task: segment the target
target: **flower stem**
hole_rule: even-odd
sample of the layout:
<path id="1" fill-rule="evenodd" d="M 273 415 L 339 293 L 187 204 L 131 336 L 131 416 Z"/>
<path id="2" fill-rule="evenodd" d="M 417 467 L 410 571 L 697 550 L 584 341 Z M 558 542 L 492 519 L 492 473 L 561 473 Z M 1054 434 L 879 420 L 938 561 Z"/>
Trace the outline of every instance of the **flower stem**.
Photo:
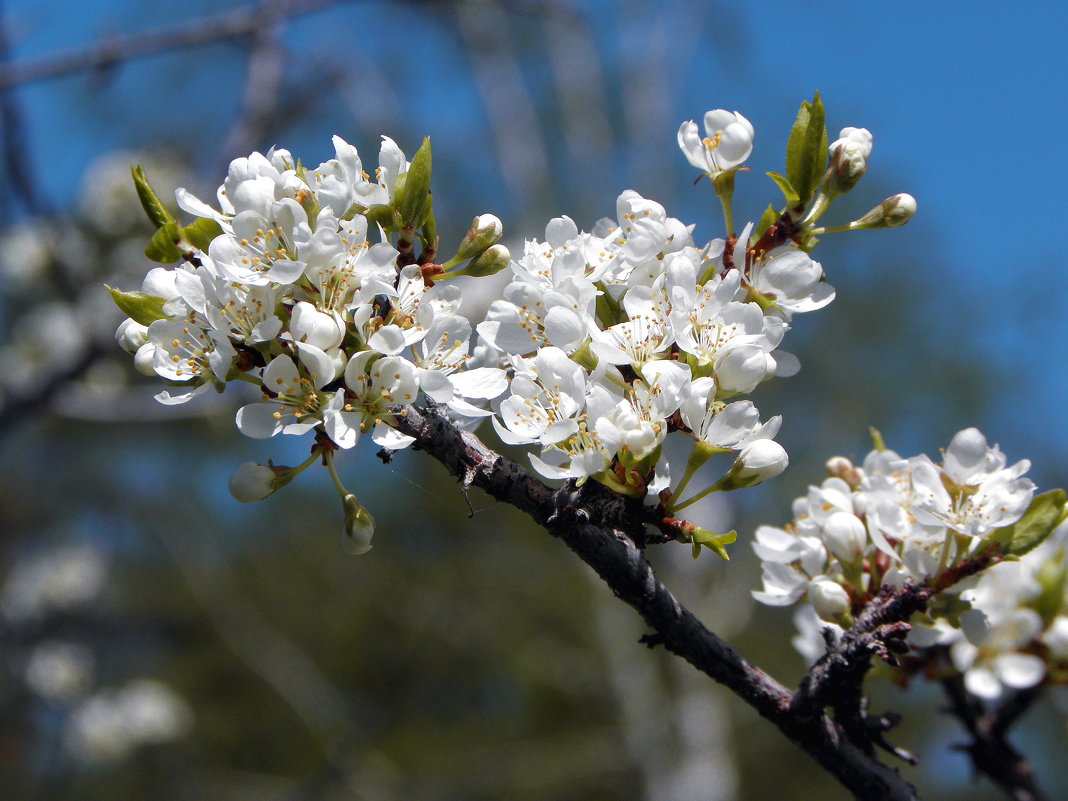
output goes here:
<path id="1" fill-rule="evenodd" d="M 347 496 L 351 494 L 343 485 L 338 475 L 334 465 L 333 454 L 331 450 L 327 449 L 323 451 L 324 459 L 330 475 L 335 487 L 343 499 Z"/>
<path id="2" fill-rule="evenodd" d="M 721 490 L 720 489 L 718 480 L 717 482 L 680 503 L 672 505 L 672 511 L 676 512 L 693 504 L 702 499 L 712 492 Z"/>

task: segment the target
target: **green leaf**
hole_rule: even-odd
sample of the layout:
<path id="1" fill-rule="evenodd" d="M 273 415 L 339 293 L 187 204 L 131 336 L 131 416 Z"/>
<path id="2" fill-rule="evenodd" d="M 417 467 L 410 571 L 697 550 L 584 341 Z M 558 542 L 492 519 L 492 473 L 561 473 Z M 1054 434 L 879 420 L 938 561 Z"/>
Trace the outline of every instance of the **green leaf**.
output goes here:
<path id="1" fill-rule="evenodd" d="M 167 316 L 163 312 L 164 298 L 149 295 L 140 291 L 123 291 L 105 285 L 114 302 L 123 313 L 136 322 L 146 326 L 159 319 L 163 319 Z"/>
<path id="2" fill-rule="evenodd" d="M 181 239 L 195 248 L 206 251 L 212 240 L 222 233 L 221 227 L 215 220 L 208 218 L 199 218 L 181 229 Z"/>
<path id="3" fill-rule="evenodd" d="M 145 256 L 151 260 L 160 263 L 171 263 L 182 259 L 182 254 L 177 244 L 181 237 L 181 233 L 177 221 L 171 220 L 157 230 L 146 246 L 144 252 Z"/>
<path id="4" fill-rule="evenodd" d="M 770 203 L 755 226 L 752 238 L 754 242 L 758 241 L 779 218 L 780 214 Z"/>
<path id="5" fill-rule="evenodd" d="M 1065 561 L 1063 548 L 1058 550 L 1056 555 L 1042 564 L 1036 574 L 1036 580 L 1040 588 L 1040 593 L 1030 602 L 1030 606 L 1040 615 L 1047 626 L 1063 611 L 1065 602 L 1065 589 L 1068 582 L 1068 565 Z"/>
<path id="6" fill-rule="evenodd" d="M 1030 606 L 1040 615 L 1047 626 L 1063 611 L 1065 602 L 1065 589 L 1068 584 L 1068 565 L 1066 561 L 1063 547 L 1053 557 L 1042 564 L 1036 574 L 1036 580 L 1041 589 L 1039 594 L 1030 602 Z"/>
<path id="7" fill-rule="evenodd" d="M 142 165 L 139 163 L 135 165 L 130 165 L 131 173 L 139 199 L 144 210 L 150 220 L 158 229 L 175 219 L 169 212 L 151 186 L 148 180 Z"/>
<path id="8" fill-rule="evenodd" d="M 734 543 L 737 538 L 737 532 L 733 530 L 723 534 L 719 534 L 696 527 L 692 533 L 693 555 L 695 559 L 699 556 L 701 546 L 707 547 L 725 560 L 729 560 L 729 556 L 724 546 Z"/>
<path id="9" fill-rule="evenodd" d="M 766 174 L 774 181 L 782 192 L 786 201 L 787 206 L 791 208 L 796 206 L 801 202 L 798 194 L 787 178 L 776 172 L 767 172 Z"/>
<path id="10" fill-rule="evenodd" d="M 424 137 L 423 143 L 413 157 L 403 183 L 399 190 L 395 188 L 395 202 L 405 226 L 417 226 L 423 221 L 429 209 L 430 203 L 430 189 L 432 166 L 432 157 L 429 137 Z"/>
<path id="11" fill-rule="evenodd" d="M 595 312 L 598 321 L 605 329 L 623 321 L 624 316 L 620 304 L 612 298 L 602 281 L 595 285 L 599 291 L 595 303 Z"/>
<path id="12" fill-rule="evenodd" d="M 997 529 L 987 538 L 1000 544 L 1003 553 L 1019 556 L 1028 552 L 1045 540 L 1054 529 L 1068 517 L 1068 498 L 1062 489 L 1054 489 L 1036 496 L 1022 516 L 1015 524 Z"/>
<path id="13" fill-rule="evenodd" d="M 817 91 L 812 102 L 803 101 L 789 135 L 786 150 L 786 178 L 799 196 L 801 205 L 807 204 L 814 194 L 818 186 L 826 165 L 828 142 L 824 119 L 824 110 L 822 102 Z"/>
<path id="14" fill-rule="evenodd" d="M 380 204 L 369 208 L 363 213 L 367 219 L 369 228 L 373 230 L 376 226 L 380 225 L 387 230 L 392 226 L 393 220 L 393 210 L 390 205 Z"/>

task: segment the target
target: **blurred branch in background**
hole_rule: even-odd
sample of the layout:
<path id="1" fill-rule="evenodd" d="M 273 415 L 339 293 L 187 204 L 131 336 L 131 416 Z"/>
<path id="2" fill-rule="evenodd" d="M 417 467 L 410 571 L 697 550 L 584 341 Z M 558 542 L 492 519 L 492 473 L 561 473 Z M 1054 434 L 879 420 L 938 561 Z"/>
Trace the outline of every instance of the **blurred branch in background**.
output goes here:
<path id="1" fill-rule="evenodd" d="M 273 26 L 282 20 L 316 12 L 348 0 L 267 0 L 261 3 L 250 4 L 240 8 L 145 32 L 107 37 L 91 45 L 18 63 L 10 62 L 0 65 L 0 90 L 79 72 L 102 72 L 129 61 L 162 52 L 197 46 L 225 39 L 239 39 L 249 36 L 258 37 L 264 29 Z"/>

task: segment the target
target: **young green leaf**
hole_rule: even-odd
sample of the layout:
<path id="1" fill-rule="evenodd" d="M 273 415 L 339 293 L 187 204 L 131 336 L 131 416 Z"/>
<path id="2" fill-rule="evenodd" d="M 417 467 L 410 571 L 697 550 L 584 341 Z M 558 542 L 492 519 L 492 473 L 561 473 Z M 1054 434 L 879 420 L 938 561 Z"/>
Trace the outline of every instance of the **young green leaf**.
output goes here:
<path id="1" fill-rule="evenodd" d="M 786 152 L 786 177 L 792 187 L 796 190 L 802 205 L 807 204 L 814 194 L 818 186 L 826 165 L 828 142 L 824 119 L 824 107 L 817 91 L 811 104 L 806 101 L 802 103 L 788 138 Z"/>
<path id="2" fill-rule="evenodd" d="M 791 184 L 789 180 L 777 172 L 767 172 L 766 174 L 775 182 L 784 196 L 788 208 L 796 207 L 800 201 L 798 193 Z"/>
<path id="3" fill-rule="evenodd" d="M 181 229 L 181 239 L 195 248 L 206 251 L 212 240 L 222 233 L 221 227 L 215 220 L 207 218 L 199 218 Z"/>
<path id="4" fill-rule="evenodd" d="M 723 534 L 719 534 L 703 529 L 695 527 L 692 536 L 693 559 L 699 558 L 701 546 L 705 546 L 725 560 L 729 560 L 729 556 L 724 546 L 734 543 L 737 538 L 737 532 L 733 530 Z"/>
<path id="5" fill-rule="evenodd" d="M 753 235 L 753 240 L 758 241 L 769 228 L 773 224 L 779 219 L 780 215 L 778 211 L 770 204 L 769 204 L 758 221 L 754 228 Z"/>
<path id="6" fill-rule="evenodd" d="M 1000 543 L 1003 553 L 1019 556 L 1028 552 L 1044 541 L 1055 528 L 1068 517 L 1068 498 L 1063 490 L 1055 489 L 1035 496 L 1025 513 L 1015 524 L 998 529 L 990 535 L 990 539 Z"/>
<path id="7" fill-rule="evenodd" d="M 165 300 L 159 297 L 149 295 L 140 291 L 125 291 L 116 289 L 104 284 L 115 303 L 121 311 L 136 322 L 146 326 L 157 320 L 167 317 L 162 310 Z"/>
<path id="8" fill-rule="evenodd" d="M 429 137 L 425 137 L 422 144 L 412 159 L 403 184 L 399 190 L 395 188 L 396 207 L 405 225 L 415 226 L 420 224 L 428 212 L 430 201 L 429 197 L 432 167 L 432 157 Z"/>
<path id="9" fill-rule="evenodd" d="M 146 246 L 144 252 L 145 256 L 151 260 L 160 263 L 172 263 L 180 260 L 182 255 L 177 243 L 181 238 L 181 233 L 177 221 L 171 220 L 158 229 L 153 235 Z"/>
<path id="10" fill-rule="evenodd" d="M 129 166 L 139 200 L 150 221 L 159 228 L 174 220 L 174 218 L 167 209 L 151 186 L 141 163 Z"/>

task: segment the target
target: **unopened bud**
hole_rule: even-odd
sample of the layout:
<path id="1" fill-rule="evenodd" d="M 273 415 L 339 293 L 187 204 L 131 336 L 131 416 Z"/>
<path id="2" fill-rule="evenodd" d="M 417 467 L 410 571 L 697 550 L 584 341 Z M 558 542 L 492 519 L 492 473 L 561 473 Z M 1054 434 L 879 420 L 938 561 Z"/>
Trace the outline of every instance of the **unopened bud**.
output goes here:
<path id="1" fill-rule="evenodd" d="M 787 452 L 774 440 L 766 439 L 756 439 L 742 449 L 728 473 L 715 484 L 718 490 L 727 491 L 755 485 L 781 474 L 789 464 Z"/>
<path id="2" fill-rule="evenodd" d="M 503 244 L 495 244 L 484 251 L 461 270 L 454 274 L 481 277 L 496 274 L 505 268 L 510 264 L 511 258 L 509 250 Z"/>
<path id="3" fill-rule="evenodd" d="M 888 198 L 856 221 L 850 224 L 850 229 L 895 227 L 905 224 L 915 214 L 917 207 L 915 199 L 907 193 L 899 193 Z"/>
<path id="4" fill-rule="evenodd" d="M 294 306 L 290 322 L 290 333 L 295 341 L 308 343 L 324 351 L 328 351 L 339 346 L 344 338 L 346 330 L 345 324 L 337 312 L 326 313 L 319 310 L 309 302 L 301 301 Z"/>
<path id="5" fill-rule="evenodd" d="M 823 539 L 829 550 L 844 564 L 850 564 L 856 562 L 862 554 L 867 543 L 867 534 L 864 524 L 853 514 L 842 511 L 838 511 L 831 514 L 824 523 L 823 530 L 824 534 Z"/>
<path id="6" fill-rule="evenodd" d="M 499 241 L 503 232 L 503 227 L 499 218 L 492 214 L 482 214 L 475 218 L 460 244 L 455 259 L 459 261 L 474 258 Z"/>
<path id="7" fill-rule="evenodd" d="M 228 480 L 228 488 L 232 496 L 240 502 L 249 503 L 263 499 L 291 481 L 297 472 L 291 468 L 284 466 L 265 465 L 250 461 L 242 464 Z"/>
<path id="8" fill-rule="evenodd" d="M 851 488 L 855 488 L 859 486 L 862 478 L 862 474 L 849 458 L 842 456 L 836 456 L 829 458 L 825 464 L 825 468 L 829 476 L 839 478 L 846 482 Z"/>
<path id="9" fill-rule="evenodd" d="M 372 548 L 371 541 L 373 537 L 375 524 L 373 518 L 360 503 L 356 496 L 350 493 L 343 497 L 345 515 L 343 543 L 348 553 L 358 555 L 368 552 Z"/>
<path id="10" fill-rule="evenodd" d="M 134 367 L 140 374 L 148 376 L 155 376 L 155 357 L 157 346 L 151 342 L 146 342 L 138 348 L 134 356 Z"/>
<path id="11" fill-rule="evenodd" d="M 115 336 L 116 340 L 122 349 L 128 353 L 133 354 L 142 346 L 147 342 L 147 326 L 141 324 L 132 319 L 128 318 L 118 325 Z"/>
<path id="12" fill-rule="evenodd" d="M 830 164 L 825 179 L 825 190 L 832 196 L 842 194 L 852 189 L 866 171 L 872 148 L 872 136 L 868 130 L 863 128 L 846 127 L 840 131 L 839 139 L 829 146 Z"/>
<path id="13" fill-rule="evenodd" d="M 841 616 L 849 612 L 851 604 L 847 591 L 840 585 L 826 576 L 818 576 L 810 582 L 808 589 L 808 598 L 817 614 L 822 619 L 828 622 L 839 623 Z"/>

